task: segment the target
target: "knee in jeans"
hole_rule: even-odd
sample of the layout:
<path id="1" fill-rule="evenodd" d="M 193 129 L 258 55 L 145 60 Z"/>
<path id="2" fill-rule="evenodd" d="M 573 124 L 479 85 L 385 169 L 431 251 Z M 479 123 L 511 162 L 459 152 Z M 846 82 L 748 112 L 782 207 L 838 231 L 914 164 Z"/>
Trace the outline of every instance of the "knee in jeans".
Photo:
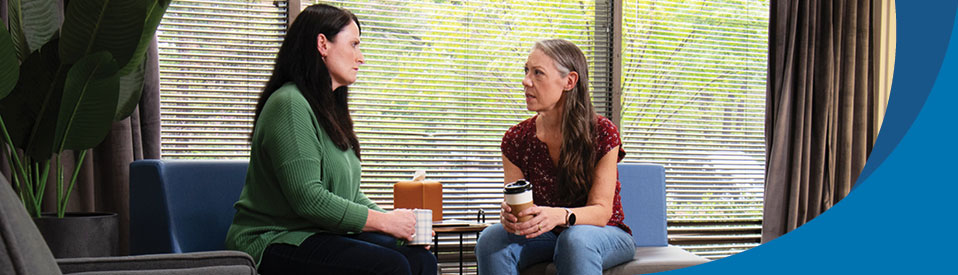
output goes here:
<path id="1" fill-rule="evenodd" d="M 501 224 L 495 224 L 488 227 L 481 232 L 475 248 L 475 252 L 477 257 L 486 255 L 501 250 L 501 246 L 508 244 L 507 239 L 507 233 Z"/>
<path id="2" fill-rule="evenodd" d="M 584 251 L 593 251 L 598 250 L 592 237 L 595 232 L 591 232 L 590 228 L 579 226 L 574 226 L 562 232 L 558 237 L 556 245 L 556 250 L 565 252 Z"/>

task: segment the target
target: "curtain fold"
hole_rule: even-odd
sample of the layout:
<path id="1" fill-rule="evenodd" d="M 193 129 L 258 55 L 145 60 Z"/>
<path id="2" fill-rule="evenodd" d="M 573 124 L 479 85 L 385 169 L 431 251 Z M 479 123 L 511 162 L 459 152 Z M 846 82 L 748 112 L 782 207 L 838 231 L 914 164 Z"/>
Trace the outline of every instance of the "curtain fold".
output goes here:
<path id="1" fill-rule="evenodd" d="M 120 218 L 120 253 L 124 255 L 128 254 L 129 226 L 129 165 L 132 161 L 146 158 L 159 159 L 160 154 L 159 73 L 157 44 L 155 37 L 146 53 L 144 85 L 139 104 L 130 116 L 122 121 L 114 122 L 111 131 L 102 143 L 88 152 L 82 165 L 75 188 L 68 201 L 67 212 L 111 212 L 118 213 Z M 45 192 L 43 208 L 45 212 L 54 211 L 56 206 L 55 178 L 51 176 Z M 71 151 L 65 151 L 61 157 L 64 167 L 64 174 L 68 178 L 74 170 L 75 154 Z M 10 169 L 5 155 L 0 154 L 0 169 L 9 181 Z M 0 0 L 0 14 L 4 23 L 7 23 L 7 0 Z"/>
<path id="2" fill-rule="evenodd" d="M 4 25 L 4 27 L 6 27 L 8 23 L 7 18 L 8 17 L 7 12 L 8 9 L 7 6 L 8 5 L 7 0 L 0 0 L 0 20 Z"/>
<path id="3" fill-rule="evenodd" d="M 872 107 L 876 93 L 873 87 L 871 64 L 871 13 L 870 0 L 829 0 L 819 1 L 777 0 L 771 2 L 766 118 L 766 154 L 767 158 L 762 243 L 768 242 L 810 221 L 848 195 L 864 166 L 873 143 L 874 132 L 873 121 L 878 119 Z"/>

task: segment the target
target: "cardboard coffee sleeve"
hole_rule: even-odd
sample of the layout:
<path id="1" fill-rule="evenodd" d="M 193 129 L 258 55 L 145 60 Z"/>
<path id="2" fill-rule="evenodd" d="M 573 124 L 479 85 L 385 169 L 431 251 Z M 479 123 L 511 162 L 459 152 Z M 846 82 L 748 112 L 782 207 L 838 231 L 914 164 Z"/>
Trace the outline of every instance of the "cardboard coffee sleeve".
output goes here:
<path id="1" fill-rule="evenodd" d="M 528 215 L 520 217 L 517 214 L 526 209 L 534 205 L 533 200 L 532 184 L 522 179 L 506 185 L 503 192 L 506 203 L 511 207 L 511 213 L 517 217 L 519 222 L 524 222 L 532 218 L 532 216 Z"/>

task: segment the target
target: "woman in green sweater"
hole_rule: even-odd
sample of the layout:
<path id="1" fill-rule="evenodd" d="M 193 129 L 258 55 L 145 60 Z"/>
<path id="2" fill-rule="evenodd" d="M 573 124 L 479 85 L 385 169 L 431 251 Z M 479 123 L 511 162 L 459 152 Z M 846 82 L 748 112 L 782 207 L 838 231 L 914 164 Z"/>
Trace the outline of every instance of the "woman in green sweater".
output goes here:
<path id="1" fill-rule="evenodd" d="M 257 104 L 250 162 L 245 186 L 235 207 L 237 211 L 226 239 L 227 248 L 247 252 L 256 259 L 260 274 L 436 274 L 436 259 L 426 248 L 396 245 L 404 240 L 411 240 L 415 232 L 415 217 L 410 210 L 384 211 L 360 191 L 360 148 L 349 113 L 347 101 L 347 85 L 355 82 L 359 66 L 365 62 L 359 48 L 360 22 L 351 12 L 322 4 L 308 7 L 301 13 L 289 29 L 277 56 L 274 70 Z"/>

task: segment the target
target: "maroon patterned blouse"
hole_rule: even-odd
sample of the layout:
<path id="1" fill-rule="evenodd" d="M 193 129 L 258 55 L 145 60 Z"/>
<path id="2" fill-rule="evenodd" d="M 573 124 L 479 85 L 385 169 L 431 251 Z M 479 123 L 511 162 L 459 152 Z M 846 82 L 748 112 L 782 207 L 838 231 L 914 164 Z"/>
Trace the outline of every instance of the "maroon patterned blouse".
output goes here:
<path id="1" fill-rule="evenodd" d="M 503 155 L 519 168 L 525 179 L 533 184 L 533 199 L 535 204 L 540 206 L 563 207 L 580 207 L 585 205 L 569 205 L 558 201 L 556 191 L 557 168 L 553 163 L 546 144 L 536 137 L 536 115 L 514 126 L 507 131 L 502 139 L 501 148 Z M 596 141 L 595 146 L 597 161 L 614 147 L 619 146 L 617 162 L 622 160 L 626 153 L 621 147 L 621 140 L 616 126 L 607 118 L 597 115 L 597 121 L 596 128 L 593 134 Z M 613 201 L 613 213 L 607 225 L 618 226 L 631 235 L 631 229 L 623 223 L 624 213 L 622 209 L 620 193 L 621 183 L 616 179 L 615 195 Z"/>

